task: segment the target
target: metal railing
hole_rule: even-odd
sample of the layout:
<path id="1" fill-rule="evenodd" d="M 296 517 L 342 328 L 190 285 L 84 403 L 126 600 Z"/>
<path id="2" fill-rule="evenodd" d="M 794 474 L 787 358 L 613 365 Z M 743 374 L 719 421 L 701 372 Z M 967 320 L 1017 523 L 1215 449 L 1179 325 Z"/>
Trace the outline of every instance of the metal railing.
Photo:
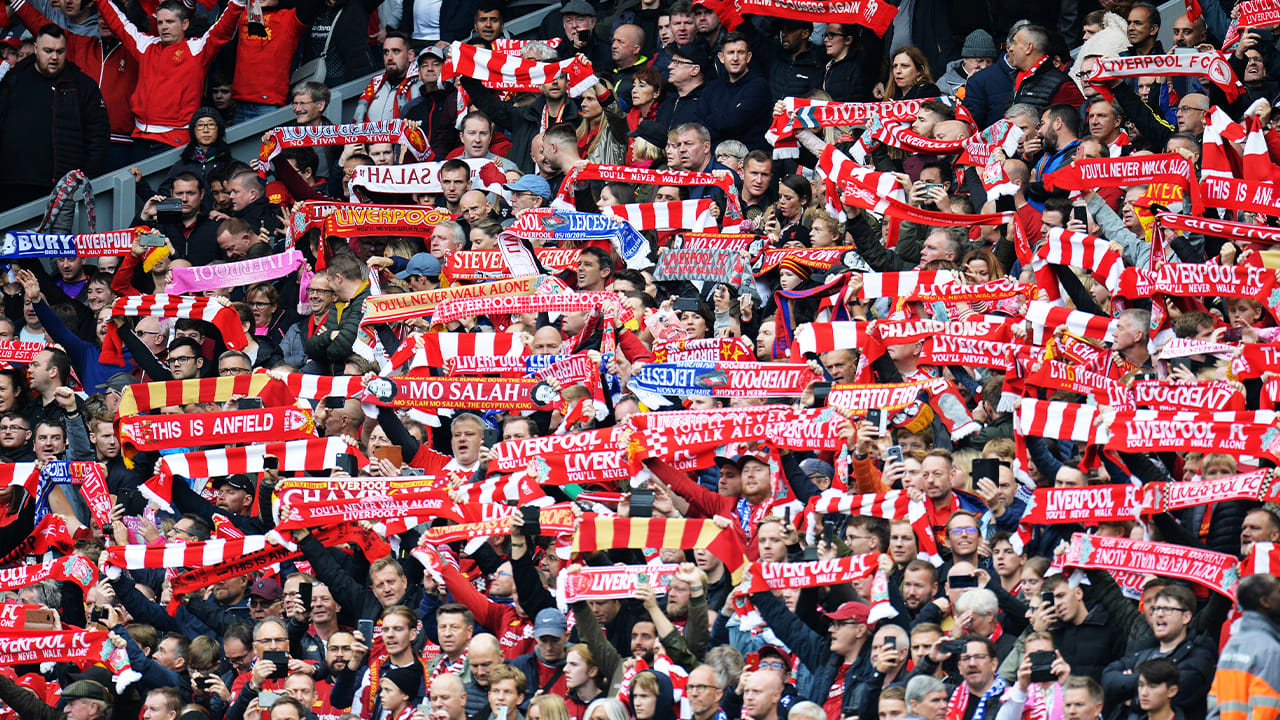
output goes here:
<path id="1" fill-rule="evenodd" d="M 138 207 L 137 191 L 138 181 L 131 172 L 132 167 L 138 169 L 144 181 L 154 188 L 168 175 L 171 169 L 180 159 L 182 148 L 176 148 L 92 179 L 91 184 L 95 200 L 96 230 L 101 231 L 123 228 L 136 215 Z M 259 117 L 227 128 L 226 137 L 233 157 L 249 163 L 257 158 L 262 135 L 269 130 L 294 120 L 291 106 L 286 106 Z M 366 76 L 332 88 L 327 116 L 335 122 L 348 122 L 352 118 L 359 99 L 371 76 Z M 48 203 L 48 196 L 0 213 L 0 228 L 6 231 L 32 229 L 38 225 Z M 505 25 L 512 36 L 524 36 L 536 32 L 546 15 L 558 8 L 558 3 L 552 3 L 512 20 Z M 89 232 L 84 212 L 77 212 L 73 232 Z M 526 6 L 534 3 L 522 2 Z"/>

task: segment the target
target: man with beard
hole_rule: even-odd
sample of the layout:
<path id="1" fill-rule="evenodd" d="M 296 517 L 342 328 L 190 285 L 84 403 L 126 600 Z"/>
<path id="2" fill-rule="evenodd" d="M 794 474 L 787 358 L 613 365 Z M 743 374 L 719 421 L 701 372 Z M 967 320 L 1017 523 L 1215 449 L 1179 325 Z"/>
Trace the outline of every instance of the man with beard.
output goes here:
<path id="1" fill-rule="evenodd" d="M 905 608 L 907 617 L 911 620 L 911 624 L 916 625 L 915 620 L 924 608 L 930 604 L 937 593 L 937 569 L 930 563 L 923 560 L 917 559 L 911 561 L 904 569 L 900 588 L 902 604 L 895 602 L 895 607 L 901 609 Z"/>
<path id="2" fill-rule="evenodd" d="M 323 678 L 328 686 L 326 701 L 332 703 L 334 699 L 332 692 L 332 686 L 338 682 L 340 674 L 346 671 L 355 672 L 361 663 L 362 655 L 355 650 L 358 641 L 352 632 L 345 630 L 340 630 L 330 636 L 326 647 L 324 667 L 328 670 L 328 674 Z M 349 710 L 349 704 L 339 709 Z M 343 701 L 349 702 L 349 699 Z"/>
<path id="3" fill-rule="evenodd" d="M 1061 168 L 1069 165 L 1074 157 L 1079 141 L 1081 126 L 1080 116 L 1075 107 L 1064 104 L 1058 104 L 1050 107 L 1043 113 L 1039 130 L 1041 156 L 1034 166 L 1034 177 L 1042 182 L 1044 177 Z"/>
<path id="4" fill-rule="evenodd" d="M 407 73 L 415 55 L 408 36 L 401 32 L 393 30 L 388 32 L 382 43 L 382 52 L 384 72 L 374 76 L 364 90 L 357 105 L 354 117 L 364 122 L 396 119 L 417 95 L 419 89 L 415 78 Z"/>

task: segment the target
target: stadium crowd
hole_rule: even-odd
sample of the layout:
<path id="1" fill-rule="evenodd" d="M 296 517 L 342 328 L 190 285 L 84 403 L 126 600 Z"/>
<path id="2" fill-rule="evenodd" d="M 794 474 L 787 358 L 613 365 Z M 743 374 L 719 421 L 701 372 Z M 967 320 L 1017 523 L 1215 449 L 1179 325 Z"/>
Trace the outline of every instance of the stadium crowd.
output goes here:
<path id="1" fill-rule="evenodd" d="M 525 40 L 508 35 L 509 4 L 490 0 L 200 0 L 7 0 L 0 86 L 0 205 L 51 198 L 39 229 L 7 232 L 0 343 L 0 697 L 5 715 L 28 720 L 874 720 L 1246 720 L 1280 713 L 1280 490 L 1271 487 L 1280 457 L 1277 178 L 1280 0 L 1188 0 L 1165 49 L 1160 10 L 1143 0 L 565 1 Z M 97 175 L 181 146 L 181 160 L 140 196 L 132 222 L 73 235 L 77 189 Z M 233 158 L 225 130 L 290 103 L 296 120 L 267 132 L 254 162 Z M 330 88 L 372 74 L 351 118 L 330 102 Z"/>

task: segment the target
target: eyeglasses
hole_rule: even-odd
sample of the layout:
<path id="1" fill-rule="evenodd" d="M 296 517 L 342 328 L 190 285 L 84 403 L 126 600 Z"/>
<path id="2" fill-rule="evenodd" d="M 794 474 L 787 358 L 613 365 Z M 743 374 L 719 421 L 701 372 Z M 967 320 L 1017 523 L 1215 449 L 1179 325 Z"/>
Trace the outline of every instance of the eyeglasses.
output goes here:
<path id="1" fill-rule="evenodd" d="M 334 290 L 323 288 L 309 288 L 307 292 L 309 295 L 314 294 L 318 295 L 323 294 L 334 294 Z"/>
<path id="2" fill-rule="evenodd" d="M 29 432 L 30 428 L 26 426 L 17 424 L 9 424 L 7 425 L 0 425 L 0 432 Z"/>
<path id="3" fill-rule="evenodd" d="M 168 359 L 171 364 L 177 364 L 181 363 L 192 362 L 197 358 L 193 355 L 175 356 L 170 355 Z"/>
<path id="4" fill-rule="evenodd" d="M 679 58 L 673 58 L 669 64 L 673 65 L 680 64 L 678 65 L 698 66 L 698 63 L 691 61 Z"/>
<path id="5" fill-rule="evenodd" d="M 271 307 L 275 304 L 267 302 L 257 301 L 259 302 L 250 302 L 248 303 L 251 308 L 258 309 L 263 309 Z"/>
<path id="6" fill-rule="evenodd" d="M 685 686 L 686 692 L 700 692 L 717 690 L 721 689 L 717 686 L 704 684 L 690 684 Z"/>
<path id="7" fill-rule="evenodd" d="M 1176 110 L 1177 113 L 1188 112 L 1200 112 L 1202 113 L 1207 112 L 1207 108 L 1201 108 L 1193 106 L 1179 106 Z"/>
<path id="8" fill-rule="evenodd" d="M 849 36 L 848 34 L 837 32 L 827 31 L 824 35 L 824 39 L 828 37 L 844 38 L 848 38 Z"/>
<path id="9" fill-rule="evenodd" d="M 976 536 L 979 532 L 979 528 L 975 526 L 967 526 L 965 527 L 960 527 L 952 528 L 948 533 L 953 537 L 959 537 L 967 535 Z"/>
<path id="10" fill-rule="evenodd" d="M 760 661 L 758 664 L 758 669 L 769 669 L 786 670 L 787 668 L 785 664 L 780 661 Z"/>
<path id="11" fill-rule="evenodd" d="M 159 336 L 163 333 L 156 331 L 139 331 L 141 330 L 135 332 L 135 334 L 141 337 L 150 336 Z"/>
<path id="12" fill-rule="evenodd" d="M 1169 606 L 1154 606 L 1150 609 L 1153 615 L 1159 615 L 1177 613 L 1184 613 L 1189 611 L 1181 607 Z"/>
<path id="13" fill-rule="evenodd" d="M 249 374 L 251 369 L 240 367 L 230 367 L 228 368 L 220 368 L 218 372 L 220 376 Z"/>
<path id="14" fill-rule="evenodd" d="M 267 600 L 267 599 L 255 596 L 250 598 L 249 603 L 250 607 L 269 607 L 278 601 Z M 274 638 L 270 639 L 264 639 L 260 641 L 263 645 L 279 642 L 287 642 L 287 639 L 281 639 Z"/>

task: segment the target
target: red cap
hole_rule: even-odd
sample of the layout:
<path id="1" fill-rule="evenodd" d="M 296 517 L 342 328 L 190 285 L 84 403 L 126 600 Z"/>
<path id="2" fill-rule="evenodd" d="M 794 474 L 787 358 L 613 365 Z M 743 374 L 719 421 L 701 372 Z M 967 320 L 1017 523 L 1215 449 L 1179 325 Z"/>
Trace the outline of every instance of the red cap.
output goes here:
<path id="1" fill-rule="evenodd" d="M 836 611 L 829 613 L 824 613 L 828 618 L 834 621 L 841 621 L 852 620 L 861 624 L 865 624 L 869 616 L 869 608 L 865 603 L 854 601 L 851 601 L 841 604 Z"/>

